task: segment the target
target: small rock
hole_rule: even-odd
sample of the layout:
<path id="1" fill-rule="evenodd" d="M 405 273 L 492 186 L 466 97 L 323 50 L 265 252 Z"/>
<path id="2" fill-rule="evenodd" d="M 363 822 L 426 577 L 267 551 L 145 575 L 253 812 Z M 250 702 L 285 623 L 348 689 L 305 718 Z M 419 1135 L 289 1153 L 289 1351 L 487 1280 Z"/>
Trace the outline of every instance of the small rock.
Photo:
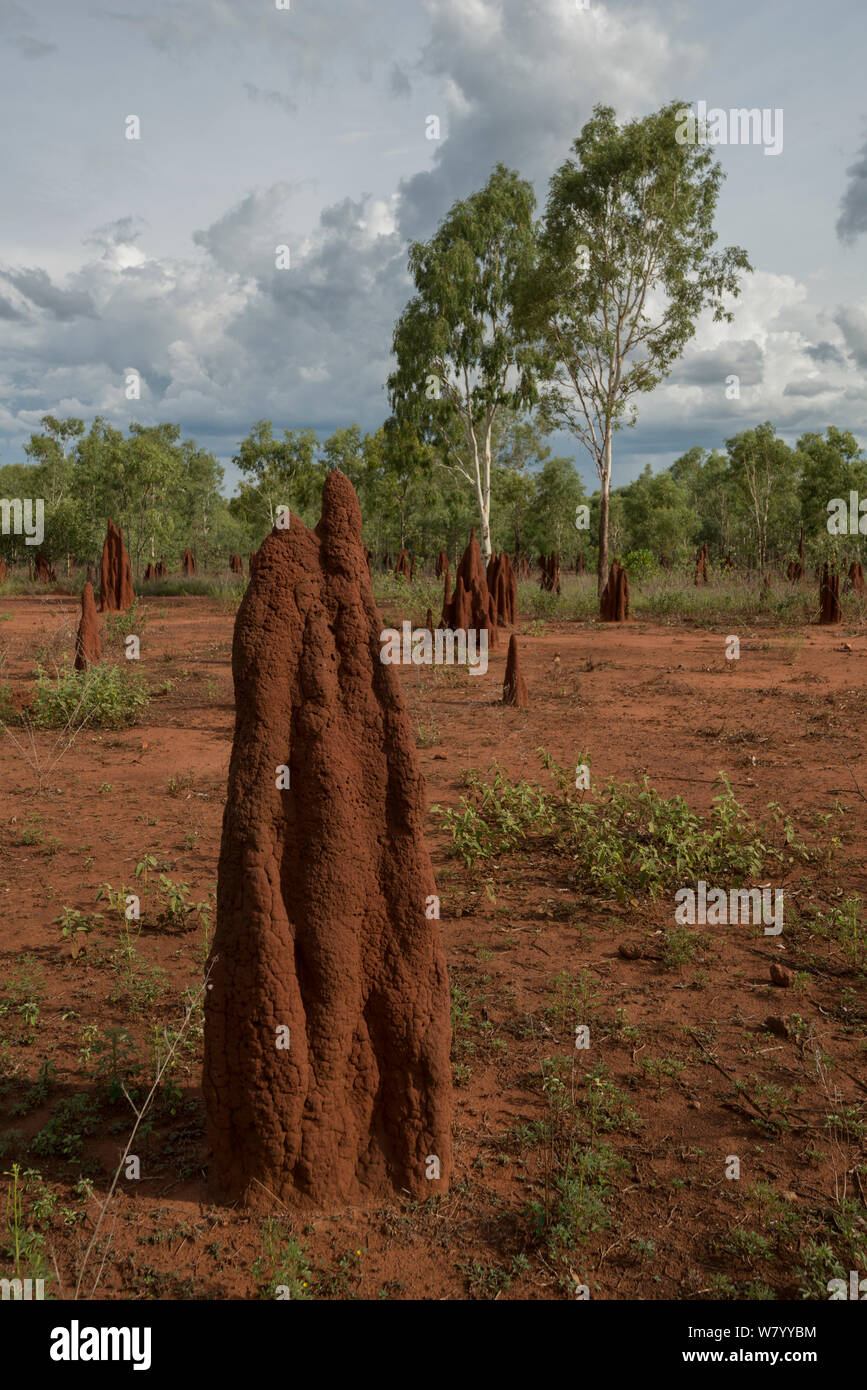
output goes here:
<path id="1" fill-rule="evenodd" d="M 784 1038 L 788 1038 L 789 1034 L 789 1029 L 785 1019 L 777 1016 L 769 1016 L 764 1023 L 764 1028 L 777 1036 Z"/>
<path id="2" fill-rule="evenodd" d="M 642 953 L 641 948 L 638 944 L 629 942 L 623 942 L 618 945 L 618 954 L 623 958 L 629 960 L 635 960 L 640 958 Z"/>
<path id="3" fill-rule="evenodd" d="M 770 966 L 770 978 L 773 984 L 780 987 L 790 987 L 793 979 L 792 972 L 784 966 L 781 965 L 776 962 L 772 962 Z"/>

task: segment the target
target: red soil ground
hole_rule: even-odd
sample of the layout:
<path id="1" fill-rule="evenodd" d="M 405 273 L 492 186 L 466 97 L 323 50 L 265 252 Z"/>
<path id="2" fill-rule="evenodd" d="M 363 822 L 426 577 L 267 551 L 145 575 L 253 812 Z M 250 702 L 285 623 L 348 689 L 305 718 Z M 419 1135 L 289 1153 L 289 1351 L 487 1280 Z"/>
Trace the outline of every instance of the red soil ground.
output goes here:
<path id="1" fill-rule="evenodd" d="M 827 1245 L 845 1271 L 864 1244 L 865 981 L 838 942 L 807 933 L 765 938 L 757 927 L 699 928 L 701 946 L 680 964 L 665 956 L 673 924 L 671 899 L 618 904 L 571 882 L 568 863 L 551 855 L 508 855 L 466 871 L 434 813 L 427 820 L 453 995 L 456 1118 L 452 1191 L 437 1201 L 291 1218 L 274 1202 L 273 1223 L 208 1201 L 199 1037 L 192 1028 L 175 1080 L 131 1150 L 141 1157 L 141 1180 L 120 1179 L 82 1288 L 88 1295 L 104 1258 L 97 1296 L 117 1298 L 254 1298 L 292 1277 L 314 1297 L 561 1298 L 584 1282 L 595 1298 L 826 1297 L 819 1249 Z M 0 739 L 0 1158 L 40 1172 L 25 1196 L 25 1213 L 56 1260 L 67 1296 L 132 1125 L 126 1100 L 97 1098 L 99 1046 L 118 1029 L 147 1073 L 155 1029 L 181 1022 L 185 991 L 200 987 L 203 934 L 159 924 L 149 906 L 161 873 L 189 885 L 192 903 L 206 899 L 214 884 L 233 720 L 230 661 L 233 615 L 205 598 L 145 600 L 141 667 L 154 695 L 143 726 L 117 732 L 84 729 L 65 753 L 54 731 Z M 725 660 L 725 631 L 629 624 L 518 624 L 530 708 L 501 705 L 507 642 L 493 651 L 485 678 L 445 669 L 400 668 L 431 805 L 457 806 L 465 770 L 492 766 L 548 786 L 536 749 L 573 768 L 586 749 L 596 787 L 611 778 L 641 780 L 705 813 L 722 770 L 751 815 L 778 801 L 808 841 L 838 844 L 828 864 L 793 867 L 786 875 L 786 913 L 822 911 L 866 890 L 864 804 L 854 778 L 867 793 L 867 637 L 857 628 L 741 631 L 741 660 Z M 559 1056 L 576 1097 L 597 1086 L 601 1109 L 579 1111 L 582 1141 L 616 1155 L 622 1166 L 600 1187 L 587 1232 L 549 1242 L 536 1236 L 527 1206 L 544 1201 L 551 1146 L 528 1129 L 549 1115 L 541 1065 Z M 79 610 L 74 597 L 0 597 L 0 642 L 15 703 L 25 699 L 37 650 L 70 652 Z M 118 968 L 119 920 L 95 895 L 104 882 L 142 894 L 143 916 L 132 976 Z M 55 921 L 64 908 L 104 915 L 75 957 Z M 64 1101 L 84 1095 L 83 1110 L 30 1149 Z M 574 1025 L 592 1021 L 591 1051 L 573 1049 Z M 795 973 L 791 989 L 770 984 L 772 961 Z M 727 1156 L 740 1156 L 741 1180 L 725 1179 Z M 787 1020 L 781 1036 L 764 1028 L 769 1015 Z M 158 863 L 137 881 L 136 866 L 150 854 Z M 122 648 L 103 638 L 104 653 L 121 660 Z M 602 1062 L 603 1081 L 585 1079 Z"/>

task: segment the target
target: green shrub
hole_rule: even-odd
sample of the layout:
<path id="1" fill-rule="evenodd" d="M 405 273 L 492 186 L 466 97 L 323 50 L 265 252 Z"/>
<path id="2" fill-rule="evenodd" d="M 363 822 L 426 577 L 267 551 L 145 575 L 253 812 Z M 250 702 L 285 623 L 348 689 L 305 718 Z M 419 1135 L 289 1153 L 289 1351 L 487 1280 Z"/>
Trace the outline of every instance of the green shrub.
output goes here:
<path id="1" fill-rule="evenodd" d="M 123 666 L 102 662 L 81 673 L 70 667 L 62 668 L 54 679 L 41 667 L 37 667 L 37 689 L 30 708 L 31 719 L 37 727 L 46 728 L 90 726 L 115 729 L 128 727 L 139 722 L 149 702 L 149 694 L 141 676 Z"/>

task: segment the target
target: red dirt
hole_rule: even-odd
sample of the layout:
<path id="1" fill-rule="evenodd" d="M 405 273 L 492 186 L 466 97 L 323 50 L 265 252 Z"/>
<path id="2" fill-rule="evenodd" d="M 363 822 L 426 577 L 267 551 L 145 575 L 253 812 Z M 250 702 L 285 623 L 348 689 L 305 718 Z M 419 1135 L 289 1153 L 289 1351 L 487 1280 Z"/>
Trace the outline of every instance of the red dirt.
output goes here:
<path id="1" fill-rule="evenodd" d="M 397 673 L 378 659 L 381 624 L 361 546 L 361 511 L 349 480 L 335 469 L 324 483 L 322 519 L 313 533 L 299 521 L 289 532 L 273 532 L 262 544 L 255 574 L 238 613 L 233 650 L 236 722 L 218 873 L 217 925 L 212 954 L 212 989 L 206 1001 L 204 1087 L 214 1159 L 214 1187 L 224 1200 L 259 1206 L 308 1198 L 315 1203 L 367 1203 L 406 1191 L 421 1199 L 446 1191 L 451 1170 L 451 1086 L 448 990 L 431 864 L 423 833 L 423 801 L 418 761 Z M 275 790 L 275 774 L 284 763 L 291 768 L 291 787 Z M 289 1029 L 288 1049 L 274 1045 L 281 1026 Z"/>
<path id="2" fill-rule="evenodd" d="M 76 638 L 74 669 L 83 671 L 102 659 L 102 653 L 97 612 L 93 589 L 90 582 L 85 582 L 82 592 L 81 603 L 81 616 Z"/>
<path id="3" fill-rule="evenodd" d="M 135 600 L 130 559 L 123 540 L 123 531 L 109 519 L 107 533 L 101 560 L 100 595 L 100 611 L 126 611 L 131 607 Z"/>
<path id="4" fill-rule="evenodd" d="M 296 1221 L 275 1201 L 270 1215 L 306 1252 L 314 1298 L 575 1300 L 569 1267 L 590 1284 L 592 1299 L 703 1301 L 719 1296 L 749 1298 L 757 1282 L 782 1299 L 801 1299 L 798 1270 L 808 1245 L 825 1246 L 849 1270 L 838 1222 L 864 1164 L 856 1121 L 864 1105 L 865 986 L 838 943 L 787 927 L 779 940 L 750 928 L 706 929 L 698 957 L 670 967 L 660 959 L 673 930 L 667 903 L 600 899 L 551 854 L 503 855 L 472 873 L 456 860 L 438 815 L 424 824 L 442 901 L 442 933 L 456 1002 L 454 1172 L 450 1193 L 433 1205 L 392 1197 L 377 1210 L 336 1206 Z M 74 1131 L 81 1156 L 35 1154 L 28 1147 L 69 1097 L 97 1102 L 98 1053 L 86 1062 L 88 1035 L 128 1037 L 148 1076 L 153 1029 L 179 1025 L 187 991 L 200 987 L 204 941 L 158 926 L 145 897 L 135 977 L 142 986 L 163 980 L 155 998 L 130 996 L 113 961 L 122 935 L 97 893 L 102 883 L 137 883 L 135 866 L 152 852 L 171 879 L 189 882 L 194 901 L 209 894 L 218 857 L 234 711 L 229 658 L 233 619 L 206 597 L 143 599 L 149 618 L 143 664 L 152 689 L 172 688 L 151 703 L 144 726 L 116 732 L 85 728 L 44 783 L 8 738 L 0 741 L 3 816 L 0 820 L 0 1131 L 7 1143 L 2 1167 L 38 1168 L 54 1209 L 43 1226 L 68 1294 L 135 1118 L 122 1096 L 98 1106 L 95 1128 Z M 465 770 L 490 767 L 549 786 L 534 749 L 541 746 L 564 768 L 590 749 L 594 783 L 640 778 L 706 816 L 722 770 L 752 816 L 778 801 L 804 837 L 843 841 L 829 869 L 785 872 L 794 912 L 835 912 L 849 895 L 867 896 L 867 826 L 857 785 L 867 788 L 867 626 L 851 619 L 839 628 L 740 625 L 741 660 L 725 661 L 727 622 L 707 629 L 686 620 L 651 623 L 638 619 L 619 629 L 596 623 L 535 624 L 521 636 L 521 663 L 535 698 L 519 717 L 499 701 L 507 654 L 495 655 L 484 678 L 426 668 L 396 668 L 412 722 L 437 720 L 439 738 L 418 748 L 427 806 L 459 807 Z M 260 1298 L 270 1275 L 261 1226 L 245 1212 L 209 1202 L 198 1032 L 176 1068 L 178 1095 L 137 1138 L 143 1181 L 119 1181 L 90 1269 L 101 1297 L 118 1300 Z M 548 1132 L 550 1112 L 541 1066 L 549 1059 L 563 1063 L 576 1096 L 592 1071 L 603 1129 L 593 1133 L 622 1163 L 597 1226 L 559 1263 L 534 1236 L 526 1208 L 544 1201 L 550 1178 L 548 1149 L 530 1131 Z M 79 602 L 42 594 L 1 599 L 15 703 L 32 687 L 33 645 L 74 637 Z M 581 987 L 598 1023 L 590 1053 L 576 1053 L 572 1025 L 586 1016 L 559 1003 L 562 980 Z M 56 925 L 63 907 L 105 914 L 74 960 Z M 739 1233 L 763 1232 L 770 1254 L 732 1255 L 728 1244 Z M 641 1120 L 636 1133 L 611 1120 L 605 1106 L 613 1093 Z M 43 765 L 55 756 L 56 733 L 33 731 Z M 728 1154 L 741 1156 L 742 1181 L 723 1180 Z M 770 1134 L 755 1106 L 783 1106 Z M 790 989 L 771 983 L 772 963 L 794 974 Z M 35 1023 L 21 1017 L 21 1000 L 39 1000 Z M 831 1077 L 830 1091 L 813 1062 L 815 1047 Z M 95 1184 L 90 1198 L 77 1188 L 82 1174 Z M 842 1113 L 854 1116 L 851 1137 L 836 1118 Z"/>

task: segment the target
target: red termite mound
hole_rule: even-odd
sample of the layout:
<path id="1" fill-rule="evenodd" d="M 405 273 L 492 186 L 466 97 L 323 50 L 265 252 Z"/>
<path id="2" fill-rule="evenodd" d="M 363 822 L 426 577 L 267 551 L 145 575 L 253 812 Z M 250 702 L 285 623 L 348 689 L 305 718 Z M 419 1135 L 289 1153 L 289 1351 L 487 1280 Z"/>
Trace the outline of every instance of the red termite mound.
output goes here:
<path id="1" fill-rule="evenodd" d="M 411 576 L 409 557 L 405 550 L 401 548 L 394 570 L 395 577 L 402 576 L 408 580 Z"/>
<path id="2" fill-rule="evenodd" d="M 144 575 L 144 582 L 150 582 L 156 579 L 157 575 L 156 567 L 153 563 L 149 562 L 146 567 Z"/>
<path id="3" fill-rule="evenodd" d="M 240 555 L 236 553 L 232 553 L 230 557 L 230 568 L 231 572 L 237 575 L 243 575 L 243 566 Z"/>
<path id="4" fill-rule="evenodd" d="M 443 550 L 438 551 L 435 567 L 435 577 L 438 578 L 449 571 L 449 565 L 447 553 Z"/>
<path id="5" fill-rule="evenodd" d="M 195 560 L 189 548 L 186 548 L 183 555 L 181 564 L 182 572 L 185 577 L 192 577 L 197 574 L 197 570 Z"/>
<path id="6" fill-rule="evenodd" d="M 694 582 L 696 586 L 702 583 L 707 584 L 709 581 L 708 570 L 709 558 L 707 544 L 703 543 L 697 555 L 695 579 Z"/>
<path id="7" fill-rule="evenodd" d="M 49 583 L 53 581 L 53 571 L 45 554 L 41 551 L 35 556 L 34 567 L 34 579 L 41 582 Z"/>
<path id="8" fill-rule="evenodd" d="M 553 552 L 550 557 L 539 555 L 539 564 L 541 571 L 540 586 L 543 590 L 560 594 L 561 590 L 559 567 L 559 556 Z"/>
<path id="9" fill-rule="evenodd" d="M 451 592 L 450 575 L 447 568 L 444 574 L 444 583 L 443 602 L 441 616 L 441 626 L 448 629 L 451 613 Z"/>
<path id="10" fill-rule="evenodd" d="M 515 625 L 517 598 L 517 581 L 508 552 L 497 555 L 493 553 L 487 567 L 486 578 L 489 593 L 492 598 L 498 624 Z"/>
<path id="11" fill-rule="evenodd" d="M 314 532 L 298 522 L 265 538 L 236 622 L 232 661 L 237 714 L 219 859 L 217 917 L 206 1009 L 203 1081 L 217 1199 L 254 1205 L 382 1202 L 405 1190 L 418 1200 L 446 1190 L 451 1169 L 450 1003 L 434 878 L 424 838 L 424 798 L 415 745 L 397 673 L 380 659 L 380 619 L 363 554 L 359 503 L 346 475 L 333 469 L 324 482 L 321 520 Z M 290 769 L 291 787 L 278 791 L 279 768 Z"/>
<path id="12" fill-rule="evenodd" d="M 509 645 L 503 691 L 503 703 L 520 707 L 526 707 L 529 703 L 526 683 L 519 670 L 518 649 L 516 634 L 512 634 Z"/>
<path id="13" fill-rule="evenodd" d="M 458 568 L 454 595 L 449 605 L 444 602 L 443 626 L 454 631 L 463 630 L 488 631 L 488 646 L 494 646 L 496 642 L 497 614 L 487 584 L 485 569 L 479 545 L 472 526 L 470 541 L 462 557 Z M 448 572 L 445 579 L 445 588 L 449 588 Z"/>
<path id="14" fill-rule="evenodd" d="M 585 559 L 583 555 L 583 551 L 580 551 L 576 557 L 575 572 L 580 575 L 584 575 L 586 572 L 586 566 Z"/>
<path id="15" fill-rule="evenodd" d="M 102 656 L 96 605 L 92 584 L 86 581 L 82 590 L 81 606 L 81 616 L 76 638 L 74 665 L 74 669 L 84 671 L 91 665 L 100 661 Z"/>
<path id="16" fill-rule="evenodd" d="M 600 617 L 602 621 L 618 622 L 628 620 L 630 613 L 630 598 L 628 578 L 626 572 L 615 558 L 611 564 L 609 576 L 600 599 Z"/>
<path id="17" fill-rule="evenodd" d="M 254 576 L 257 559 L 257 551 L 251 551 L 249 555 L 249 573 L 251 578 Z"/>
<path id="18" fill-rule="evenodd" d="M 853 561 L 850 565 L 847 581 L 847 587 L 859 595 L 864 595 L 866 587 L 862 564 L 860 561 Z"/>
<path id="19" fill-rule="evenodd" d="M 0 557 L 0 582 L 4 582 L 7 577 L 7 566 L 4 558 Z"/>
<path id="20" fill-rule="evenodd" d="M 162 558 L 155 566 L 155 578 L 159 579 L 167 577 L 167 567 L 165 562 Z"/>
<path id="21" fill-rule="evenodd" d="M 432 634 L 435 632 L 432 614 L 432 609 L 427 608 L 426 623 L 425 625 L 428 631 Z"/>
<path id="22" fill-rule="evenodd" d="M 110 518 L 101 559 L 100 586 L 100 611 L 125 611 L 131 607 L 135 600 L 129 555 L 124 544 L 122 528 L 115 526 Z"/>
<path id="23" fill-rule="evenodd" d="M 840 579 L 834 568 L 825 563 L 820 584 L 819 602 L 820 606 L 819 623 L 824 625 L 842 622 L 842 609 L 840 601 Z"/>

